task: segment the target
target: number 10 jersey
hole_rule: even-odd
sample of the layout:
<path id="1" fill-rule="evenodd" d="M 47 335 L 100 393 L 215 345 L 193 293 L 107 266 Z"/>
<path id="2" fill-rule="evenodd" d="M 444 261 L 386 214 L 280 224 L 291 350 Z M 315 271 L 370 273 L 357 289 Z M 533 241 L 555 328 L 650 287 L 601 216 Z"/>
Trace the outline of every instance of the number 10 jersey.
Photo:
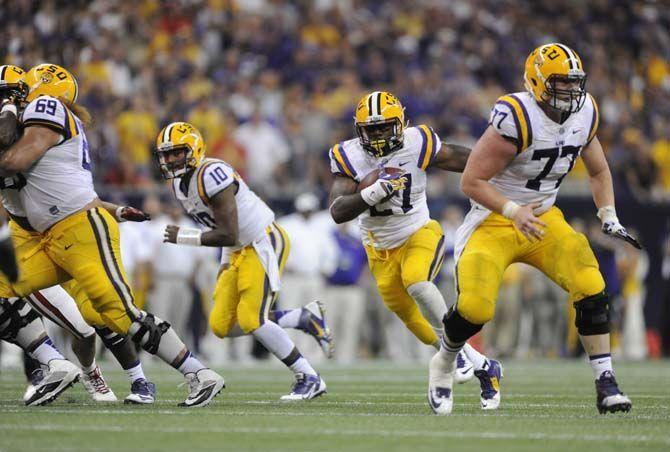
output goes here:
<path id="1" fill-rule="evenodd" d="M 213 212 L 210 206 L 210 200 L 220 192 L 232 185 L 235 192 L 235 199 L 237 210 L 239 238 L 239 246 L 247 246 L 265 234 L 265 229 L 273 222 L 275 217 L 273 212 L 246 184 L 230 165 L 221 160 L 208 158 L 194 170 L 181 177 L 173 178 L 172 187 L 177 198 L 192 219 L 200 224 L 208 231 L 217 227 Z"/>

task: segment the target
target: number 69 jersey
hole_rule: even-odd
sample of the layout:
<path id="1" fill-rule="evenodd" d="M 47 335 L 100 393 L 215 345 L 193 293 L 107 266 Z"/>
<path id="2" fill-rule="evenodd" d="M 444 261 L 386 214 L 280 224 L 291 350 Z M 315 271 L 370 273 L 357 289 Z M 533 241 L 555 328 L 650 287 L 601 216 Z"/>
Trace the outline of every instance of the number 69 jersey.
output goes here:
<path id="1" fill-rule="evenodd" d="M 210 206 L 210 199 L 231 185 L 234 185 L 237 210 L 239 234 L 239 245 L 245 246 L 250 244 L 264 234 L 266 229 L 274 220 L 274 213 L 247 185 L 231 166 L 222 160 L 207 158 L 194 171 L 173 179 L 172 186 L 176 197 L 193 220 L 200 224 L 207 230 L 215 229 L 216 225 L 213 212 Z"/>
<path id="2" fill-rule="evenodd" d="M 426 198 L 426 170 L 436 157 L 441 147 L 441 142 L 437 134 L 429 127 L 425 125 L 406 128 L 403 133 L 403 147 L 384 157 L 374 157 L 364 150 L 357 138 L 339 143 L 332 147 L 329 152 L 332 174 L 347 177 L 359 182 L 372 171 L 381 167 L 389 167 L 398 168 L 406 171 L 407 182 L 404 190 L 396 193 L 390 200 L 371 207 L 358 216 L 363 244 L 380 249 L 392 249 L 400 246 L 415 232 L 425 225 L 430 219 Z"/>
<path id="3" fill-rule="evenodd" d="M 519 92 L 500 97 L 493 108 L 489 124 L 502 136 L 517 145 L 517 155 L 505 169 L 489 181 L 508 198 L 520 204 L 539 202 L 543 204 L 535 213 L 541 213 L 549 209 L 555 202 L 559 187 L 564 178 L 572 169 L 578 156 L 595 136 L 599 118 L 597 105 L 589 94 L 583 106 L 579 111 L 572 114 L 562 125 L 549 119 L 529 93 Z"/>

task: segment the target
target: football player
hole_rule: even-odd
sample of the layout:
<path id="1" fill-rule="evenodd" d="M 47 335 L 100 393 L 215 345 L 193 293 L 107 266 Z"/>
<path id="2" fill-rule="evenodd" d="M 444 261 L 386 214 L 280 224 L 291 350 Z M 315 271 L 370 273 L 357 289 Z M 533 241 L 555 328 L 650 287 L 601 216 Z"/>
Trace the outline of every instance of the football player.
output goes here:
<path id="1" fill-rule="evenodd" d="M 456 251 L 456 273 L 459 292 L 457 302 L 445 317 L 442 348 L 430 361 L 429 398 L 431 406 L 437 414 L 448 414 L 452 407 L 452 383 L 455 357 L 465 342 L 493 317 L 497 294 L 504 271 L 512 262 L 522 262 L 538 268 L 567 292 L 576 312 L 576 326 L 592 367 L 597 395 L 597 407 L 600 413 L 631 410 L 631 400 L 619 390 L 614 374 L 610 353 L 609 300 L 597 262 L 585 236 L 572 229 L 554 204 L 561 183 L 580 155 L 588 171 L 594 200 L 604 233 L 626 241 L 639 248 L 639 244 L 620 223 L 616 213 L 611 174 L 600 143 L 596 135 L 599 121 L 598 107 L 592 96 L 585 91 L 586 75 L 580 57 L 565 44 L 551 43 L 536 48 L 526 59 L 524 79 L 526 91 L 504 95 L 494 104 L 488 127 L 473 149 L 463 174 L 461 188 L 472 201 L 472 208 L 457 233 Z M 489 369 L 493 381 L 499 376 L 496 369 Z"/>
<path id="2" fill-rule="evenodd" d="M 51 64 L 41 64 L 31 69 L 26 76 L 29 92 L 26 98 L 28 104 L 22 112 L 23 135 L 0 158 L 0 177 L 12 177 L 20 173 L 25 184 L 18 192 L 21 205 L 30 225 L 39 235 L 39 246 L 28 247 L 18 254 L 20 265 L 20 278 L 15 284 L 0 275 L 0 297 L 26 296 L 36 291 L 74 279 L 84 292 L 109 329 L 119 335 L 129 337 L 147 351 L 158 356 L 183 374 L 189 384 L 190 394 L 179 406 L 196 407 L 207 405 L 224 387 L 224 379 L 195 358 L 167 322 L 135 307 L 132 292 L 120 259 L 118 223 L 114 216 L 107 211 L 94 190 L 91 172 L 90 152 L 84 129 L 90 117 L 87 111 L 76 103 L 78 87 L 75 79 L 65 68 Z"/>
<path id="3" fill-rule="evenodd" d="M 154 402 L 155 388 L 145 377 L 134 346 L 125 338 L 108 329 L 99 313 L 93 309 L 85 293 L 73 280 L 60 287 L 54 286 L 29 295 L 25 299 L 33 308 L 42 315 L 47 333 L 61 350 L 72 349 L 84 370 L 81 381 L 93 399 L 102 402 L 115 401 L 116 397 L 106 383 L 95 361 L 95 332 L 100 336 L 105 346 L 111 351 L 128 375 L 131 383 L 131 391 L 124 403 L 145 404 Z M 16 114 L 20 116 L 26 105 L 25 99 L 30 89 L 25 82 L 25 72 L 19 67 L 8 65 L 0 67 L 0 97 L 2 101 L 0 116 L 0 148 L 6 149 L 14 143 L 20 134 L 20 127 Z M 3 206 L 12 220 L 9 229 L 16 248 L 34 248 L 41 239 L 40 235 L 32 228 L 22 207 L 18 192 L 25 184 L 25 177 L 19 173 L 10 178 L 0 178 L 0 194 Z M 109 203 L 103 203 L 106 209 L 117 217 L 117 221 L 147 221 L 149 217 L 137 209 L 119 206 Z M 33 360 L 25 359 L 25 369 L 30 382 L 23 399 L 28 400 L 43 377 L 42 369 Z"/>
<path id="4" fill-rule="evenodd" d="M 174 194 L 191 217 L 203 226 L 205 232 L 198 228 L 186 228 L 170 225 L 165 230 L 165 241 L 182 245 L 224 247 L 221 269 L 213 296 L 214 304 L 209 321 L 212 330 L 217 337 L 250 334 L 295 373 L 295 382 L 290 393 L 281 397 L 282 400 L 306 400 L 314 398 L 326 392 L 326 383 L 298 350 L 284 329 L 269 318 L 269 311 L 280 289 L 280 277 L 289 253 L 289 239 L 283 229 L 274 222 L 274 213 L 246 184 L 230 165 L 221 160 L 205 158 L 205 144 L 199 131 L 189 123 L 175 122 L 168 125 L 159 133 L 155 152 L 161 172 L 166 179 L 171 180 Z"/>
<path id="5" fill-rule="evenodd" d="M 375 279 L 384 304 L 400 318 L 414 335 L 425 344 L 439 348 L 439 336 L 442 330 L 441 321 L 447 310 L 443 297 L 433 282 L 441 267 L 445 251 L 443 231 L 439 223 L 430 218 L 426 198 L 426 171 L 431 168 L 460 172 L 464 168 L 470 149 L 451 144 L 443 146 L 437 134 L 426 124 L 408 128 L 404 113 L 404 109 L 398 98 L 389 92 L 376 91 L 364 96 L 358 104 L 355 113 L 355 129 L 358 137 L 337 144 L 329 150 L 331 170 L 335 177 L 330 194 L 330 213 L 337 224 L 358 218 L 370 268 Z M 479 370 L 485 366 L 499 366 L 496 360 L 489 360 L 470 346 L 466 346 L 467 357 L 461 355 L 462 382 L 472 376 L 473 367 Z M 482 393 L 482 404 L 490 409 L 497 408 L 500 394 L 487 391 Z M 367 175 L 380 169 L 378 180 L 359 191 L 359 183 L 368 180 Z M 488 380 L 488 375 L 474 372 L 481 379 Z M 481 388 L 488 388 L 490 382 L 484 381 Z"/>

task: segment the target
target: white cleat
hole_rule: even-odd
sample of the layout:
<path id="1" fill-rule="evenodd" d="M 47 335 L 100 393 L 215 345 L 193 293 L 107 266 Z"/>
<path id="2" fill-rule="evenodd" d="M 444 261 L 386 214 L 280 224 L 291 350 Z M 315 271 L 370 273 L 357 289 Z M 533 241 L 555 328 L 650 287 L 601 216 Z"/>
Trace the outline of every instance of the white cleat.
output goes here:
<path id="1" fill-rule="evenodd" d="M 453 386 L 455 370 L 455 362 L 449 363 L 445 361 L 441 351 L 438 351 L 432 358 L 429 365 L 429 377 L 428 400 L 430 406 L 434 413 L 438 415 L 447 415 L 451 414 L 453 407 Z"/>
<path id="2" fill-rule="evenodd" d="M 195 373 L 189 373 L 185 375 L 186 380 L 189 385 L 189 395 L 184 402 L 179 403 L 178 406 L 183 407 L 203 407 L 209 404 L 214 397 L 220 393 L 225 386 L 224 380 L 222 376 L 210 369 L 204 368 Z"/>
<path id="3" fill-rule="evenodd" d="M 24 402 L 26 402 L 32 398 L 35 393 L 36 390 L 36 386 L 30 383 L 27 387 L 25 392 L 22 398 Z"/>
<path id="4" fill-rule="evenodd" d="M 82 375 L 81 382 L 91 397 L 96 402 L 116 402 L 117 398 L 102 376 L 99 366 L 96 366 L 92 371 L 83 373 Z"/>
<path id="5" fill-rule="evenodd" d="M 35 386 L 35 393 L 24 403 L 28 406 L 46 405 L 54 400 L 63 392 L 77 381 L 81 374 L 81 369 L 69 361 L 62 359 L 52 359 L 48 365 L 48 370 L 44 373 L 44 378 L 39 384 Z"/>
<path id="6" fill-rule="evenodd" d="M 454 381 L 458 384 L 463 384 L 470 380 L 474 377 L 474 367 L 473 363 L 469 359 L 462 349 L 458 354 L 456 360 L 456 369 L 454 377 Z"/>
<path id="7" fill-rule="evenodd" d="M 313 399 L 327 392 L 325 381 L 318 375 L 309 375 L 302 373 L 295 374 L 296 380 L 290 393 L 281 397 L 280 400 L 285 401 L 296 401 Z"/>

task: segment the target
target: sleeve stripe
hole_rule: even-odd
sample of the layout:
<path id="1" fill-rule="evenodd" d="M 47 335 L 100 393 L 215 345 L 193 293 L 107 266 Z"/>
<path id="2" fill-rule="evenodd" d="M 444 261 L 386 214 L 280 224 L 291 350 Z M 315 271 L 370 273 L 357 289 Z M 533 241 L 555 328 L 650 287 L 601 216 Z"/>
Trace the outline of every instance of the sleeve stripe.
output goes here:
<path id="1" fill-rule="evenodd" d="M 599 123 L 599 112 L 597 104 L 593 98 L 589 93 L 588 95 L 592 102 L 593 106 L 593 114 L 591 122 L 587 144 L 590 143 L 595 136 Z"/>
<path id="2" fill-rule="evenodd" d="M 51 121 L 46 119 L 38 118 L 30 118 L 22 122 L 23 126 L 28 127 L 32 125 L 36 125 L 48 127 L 54 130 L 63 135 L 67 133 L 62 124 L 57 123 L 59 122 Z"/>
<path id="3" fill-rule="evenodd" d="M 517 101 L 522 111 L 525 123 L 527 126 L 527 143 L 526 147 L 529 147 L 533 141 L 532 126 L 528 112 L 524 104 L 518 97 L 514 95 L 510 95 L 510 97 Z"/>
<path id="4" fill-rule="evenodd" d="M 333 154 L 333 149 L 331 148 L 329 152 L 330 159 L 334 162 L 337 167 L 339 171 L 335 174 L 339 174 L 345 176 L 346 176 L 346 174 L 343 167 L 340 164 L 335 158 Z"/>
<path id="5" fill-rule="evenodd" d="M 205 205 L 209 205 L 209 198 L 205 190 L 204 183 L 204 177 L 206 168 L 211 165 L 217 162 L 213 161 L 210 161 L 201 166 L 197 175 L 197 182 L 198 192 L 201 199 Z"/>
<path id="6" fill-rule="evenodd" d="M 66 116 L 65 121 L 65 127 L 64 129 L 66 133 L 65 139 L 69 139 L 74 137 L 79 134 L 77 125 L 73 115 L 68 109 L 64 107 Z"/>
<path id="7" fill-rule="evenodd" d="M 513 102 L 515 101 L 508 96 L 503 97 L 497 102 L 506 106 L 511 110 L 512 114 L 515 124 L 517 132 L 517 152 L 519 153 L 526 148 L 526 138 L 521 120 L 522 113 L 521 115 L 520 109 L 515 108 Z"/>
<path id="8" fill-rule="evenodd" d="M 355 178 L 357 174 L 347 157 L 342 146 L 342 143 L 339 143 L 332 148 L 333 155 L 337 164 L 338 168 L 342 170 L 345 174 L 353 179 Z"/>
<path id="9" fill-rule="evenodd" d="M 418 128 L 421 134 L 423 141 L 421 152 L 419 158 L 418 167 L 423 170 L 426 170 L 430 163 L 431 163 L 436 151 L 436 145 L 434 133 L 425 125 L 419 125 Z"/>

